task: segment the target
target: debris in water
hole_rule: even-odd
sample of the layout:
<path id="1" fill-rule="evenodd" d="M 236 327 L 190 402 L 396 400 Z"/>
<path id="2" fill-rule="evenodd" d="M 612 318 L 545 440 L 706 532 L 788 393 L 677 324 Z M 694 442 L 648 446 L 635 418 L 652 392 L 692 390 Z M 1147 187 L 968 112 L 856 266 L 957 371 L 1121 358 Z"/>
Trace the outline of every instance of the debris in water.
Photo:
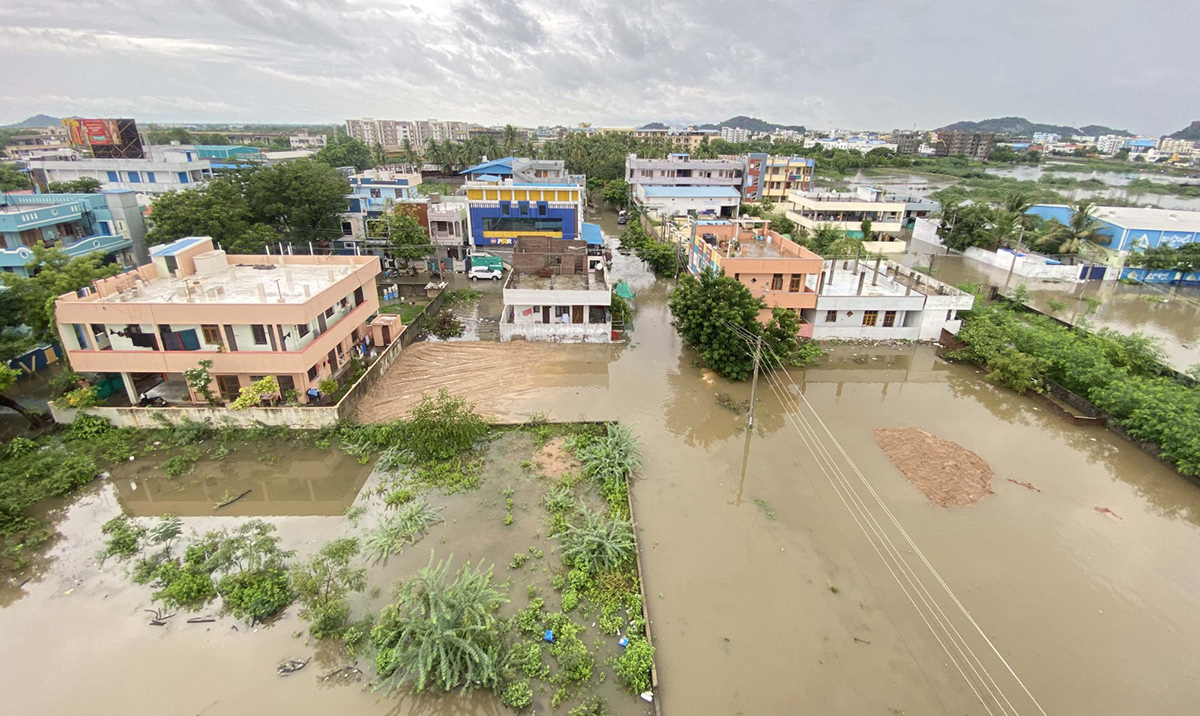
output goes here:
<path id="1" fill-rule="evenodd" d="M 312 657 L 309 658 L 302 661 L 298 660 L 285 660 L 280 663 L 277 669 L 278 675 L 283 676 L 293 673 L 302 669 L 308 664 Z"/>
<path id="2" fill-rule="evenodd" d="M 1008 478 L 1009 482 L 1020 486 L 1032 491 L 1039 492 L 1040 494 L 1040 489 L 1035 487 L 1033 484 L 1013 479 L 1014 478 Z"/>
<path id="3" fill-rule="evenodd" d="M 215 618 L 209 617 L 195 617 L 187 619 L 187 623 L 191 624 L 206 623 L 211 623 L 216 621 Z"/>
<path id="4" fill-rule="evenodd" d="M 248 489 L 243 492 L 235 497 L 219 504 L 214 507 L 214 509 L 220 509 L 233 503 L 243 498 L 252 491 Z"/>
<path id="5" fill-rule="evenodd" d="M 856 642 L 868 645 L 872 644 L 870 643 L 872 642 L 856 637 L 855 637 L 852 639 Z"/>
<path id="6" fill-rule="evenodd" d="M 647 702 L 653 702 L 653 695 L 652 691 L 647 691 L 640 694 L 640 698 L 641 698 Z"/>
<path id="7" fill-rule="evenodd" d="M 321 677 L 321 681 L 327 681 L 336 678 L 342 680 L 348 680 L 352 678 L 357 679 L 362 673 L 361 669 L 351 666 L 346 666 L 337 669 Z"/>
<path id="8" fill-rule="evenodd" d="M 1107 507 L 1095 506 L 1094 509 L 1096 512 L 1109 515 L 1119 520 L 1124 520 L 1120 516 Z"/>

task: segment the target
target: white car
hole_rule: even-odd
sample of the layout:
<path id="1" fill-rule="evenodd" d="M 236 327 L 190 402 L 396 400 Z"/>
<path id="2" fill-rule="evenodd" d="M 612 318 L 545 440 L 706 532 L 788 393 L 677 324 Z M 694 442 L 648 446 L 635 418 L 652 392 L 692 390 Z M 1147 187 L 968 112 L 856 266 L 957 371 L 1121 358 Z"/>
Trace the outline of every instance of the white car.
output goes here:
<path id="1" fill-rule="evenodd" d="M 468 273 L 469 279 L 474 280 L 482 279 L 489 280 L 500 280 L 503 274 L 502 270 L 494 267 L 481 265 L 472 266 Z"/>

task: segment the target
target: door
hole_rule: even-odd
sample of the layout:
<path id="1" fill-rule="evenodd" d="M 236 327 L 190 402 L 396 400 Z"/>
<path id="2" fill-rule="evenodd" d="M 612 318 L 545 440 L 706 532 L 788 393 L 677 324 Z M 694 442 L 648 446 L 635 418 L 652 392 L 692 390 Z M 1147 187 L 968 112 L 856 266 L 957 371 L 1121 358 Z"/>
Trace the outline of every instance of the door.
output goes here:
<path id="1" fill-rule="evenodd" d="M 390 331 L 390 327 L 385 324 L 382 328 L 382 340 L 384 345 L 389 345 L 391 341 Z"/>
<path id="2" fill-rule="evenodd" d="M 287 392 L 295 390 L 295 384 L 294 377 L 290 375 L 279 375 L 277 379 L 280 390 L 280 394 L 286 396 Z"/>
<path id="3" fill-rule="evenodd" d="M 583 324 L 583 306 L 571 306 L 571 319 L 573 324 Z"/>
<path id="4" fill-rule="evenodd" d="M 547 324 L 551 322 L 551 310 L 550 306 L 542 306 L 542 323 Z"/>

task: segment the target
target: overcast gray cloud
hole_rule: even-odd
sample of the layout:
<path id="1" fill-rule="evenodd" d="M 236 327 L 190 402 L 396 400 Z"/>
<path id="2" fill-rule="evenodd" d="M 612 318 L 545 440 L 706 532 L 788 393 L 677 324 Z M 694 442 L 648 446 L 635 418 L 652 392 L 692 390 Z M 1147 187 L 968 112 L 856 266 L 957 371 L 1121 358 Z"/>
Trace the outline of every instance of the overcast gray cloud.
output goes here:
<path id="1" fill-rule="evenodd" d="M 1200 3 L 1175 0 L 951 0 L 837 1 L 634 0 L 629 2 L 504 0 L 168 0 L 5 0 L 0 9 L 0 124 L 35 114 L 129 115 L 145 121 L 335 121 L 349 117 L 458 119 L 483 123 L 632 125 L 652 121 L 715 121 L 737 114 L 818 127 L 935 127 L 955 120 L 1014 115 L 1056 124 L 1106 124 L 1148 134 L 1168 133 L 1200 117 L 1194 89 L 1200 51 L 1185 33 L 1200 23 Z"/>

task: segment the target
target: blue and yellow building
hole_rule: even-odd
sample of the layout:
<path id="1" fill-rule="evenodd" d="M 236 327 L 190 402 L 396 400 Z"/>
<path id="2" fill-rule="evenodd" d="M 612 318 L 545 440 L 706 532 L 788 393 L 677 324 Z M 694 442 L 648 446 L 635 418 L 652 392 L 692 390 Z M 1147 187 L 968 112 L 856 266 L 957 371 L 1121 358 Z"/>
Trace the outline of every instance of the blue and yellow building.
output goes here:
<path id="1" fill-rule="evenodd" d="M 145 220 L 133 191 L 116 191 L 92 194 L 0 194 L 0 270 L 24 276 L 28 275 L 27 265 L 33 258 L 33 247 L 57 247 L 71 258 L 93 254 L 112 256 L 126 266 L 136 265 L 144 256 Z"/>
<path id="2" fill-rule="evenodd" d="M 558 184 L 531 184 L 497 181 L 493 182 L 471 182 L 466 185 L 471 240 L 475 246 L 512 246 L 518 236 L 534 236 L 573 240 L 583 240 L 584 185 L 568 183 Z"/>

